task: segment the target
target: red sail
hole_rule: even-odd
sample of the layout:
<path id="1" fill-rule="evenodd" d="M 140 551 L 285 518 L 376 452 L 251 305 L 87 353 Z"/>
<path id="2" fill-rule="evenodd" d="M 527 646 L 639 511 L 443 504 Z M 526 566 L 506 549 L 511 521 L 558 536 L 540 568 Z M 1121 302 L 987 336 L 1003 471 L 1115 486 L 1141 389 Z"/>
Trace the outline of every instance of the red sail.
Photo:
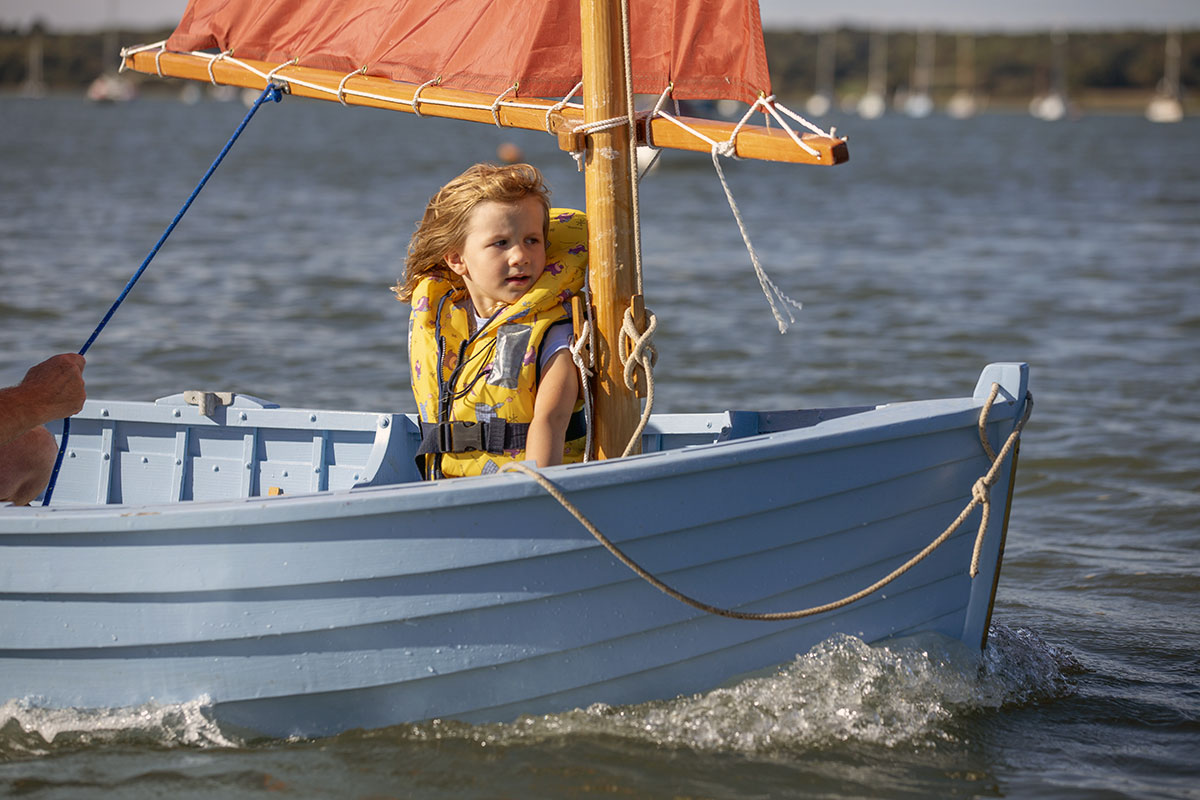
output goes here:
<path id="1" fill-rule="evenodd" d="M 440 77 L 442 86 L 499 95 L 518 83 L 517 96 L 564 97 L 581 78 L 579 0 L 191 0 L 180 23 L 168 41 L 167 50 L 233 50 L 233 56 L 278 63 L 298 59 L 298 64 L 347 73 L 366 67 L 366 73 L 418 85 Z M 672 82 L 677 99 L 731 99 L 750 102 L 770 89 L 757 0 L 630 0 L 632 57 L 635 93 L 658 95 Z"/>

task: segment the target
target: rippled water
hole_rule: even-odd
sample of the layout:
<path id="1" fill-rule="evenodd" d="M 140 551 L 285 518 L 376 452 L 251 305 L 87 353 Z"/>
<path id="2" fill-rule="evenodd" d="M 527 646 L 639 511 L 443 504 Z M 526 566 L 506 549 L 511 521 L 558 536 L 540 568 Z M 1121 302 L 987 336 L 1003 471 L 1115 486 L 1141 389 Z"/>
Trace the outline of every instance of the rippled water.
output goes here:
<path id="1" fill-rule="evenodd" d="M 431 722 L 304 742 L 247 742 L 208 723 L 201 704 L 77 715 L 38 711 L 13 698 L 0 711 L 0 791 L 34 797 L 115 796 L 482 797 L 1197 797 L 1200 756 L 1200 369 L 1200 138 L 1195 120 L 1157 127 L 1134 117 L 1097 117 L 1050 125 L 1017 115 L 985 115 L 972 120 L 834 120 L 850 137 L 851 163 L 831 169 L 725 162 L 731 183 L 771 278 L 804 306 L 788 334 L 779 336 L 708 158 L 669 153 L 643 186 L 647 303 L 658 315 L 657 409 L 669 411 L 849 404 L 964 394 L 988 360 L 1030 361 L 1036 408 L 1024 441 L 991 643 L 981 659 L 943 641 L 922 639 L 869 647 L 853 639 L 832 639 L 782 669 L 703 696 L 627 708 L 599 707 L 493 727 Z M 190 388 L 235 389 L 289 405 L 411 411 L 404 351 L 405 312 L 387 293 L 424 200 L 446 179 L 511 139 L 547 171 L 561 205 L 582 205 L 582 179 L 549 137 L 288 99 L 263 109 L 89 354 L 87 376 L 92 397 L 149 399 Z M 29 362 L 80 347 L 242 117 L 236 105 L 142 100 L 123 107 L 96 107 L 70 97 L 34 102 L 0 97 L 0 383 L 15 383 Z"/>

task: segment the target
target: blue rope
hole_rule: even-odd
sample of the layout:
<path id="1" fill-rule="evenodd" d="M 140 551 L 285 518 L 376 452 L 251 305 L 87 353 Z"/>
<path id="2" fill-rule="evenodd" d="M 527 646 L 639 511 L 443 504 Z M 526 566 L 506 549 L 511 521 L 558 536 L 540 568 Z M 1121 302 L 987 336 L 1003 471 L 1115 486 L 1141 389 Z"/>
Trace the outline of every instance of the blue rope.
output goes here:
<path id="1" fill-rule="evenodd" d="M 268 100 L 280 102 L 283 96 L 283 89 L 275 83 L 269 83 L 247 113 L 244 118 L 142 263 L 79 351 L 79 355 L 85 355 L 109 321 L 180 221 L 262 104 Z M 62 438 L 52 473 L 43 498 L 42 507 L 50 504 L 68 442 L 71 419 L 65 417 L 62 424 Z"/>

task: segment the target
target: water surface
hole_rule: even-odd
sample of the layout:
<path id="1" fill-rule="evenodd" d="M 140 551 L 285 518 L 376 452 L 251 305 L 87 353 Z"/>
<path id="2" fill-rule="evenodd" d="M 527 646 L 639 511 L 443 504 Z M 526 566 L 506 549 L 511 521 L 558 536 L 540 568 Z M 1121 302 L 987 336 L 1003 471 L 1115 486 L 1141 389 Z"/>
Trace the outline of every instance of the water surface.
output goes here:
<path id="1" fill-rule="evenodd" d="M 1157 127 L 1134 117 L 1090 117 L 1059 125 L 998 113 L 960 122 L 942 118 L 833 121 L 850 136 L 851 162 L 833 169 L 725 162 L 730 181 L 767 271 L 782 290 L 805 305 L 787 335 L 779 335 L 707 156 L 669 153 L 643 186 L 647 303 L 658 315 L 657 411 L 861 404 L 968 393 L 987 361 L 1028 360 L 1037 407 L 1024 441 L 991 642 L 981 660 L 940 640 L 915 640 L 868 647 L 853 639 L 830 640 L 771 675 L 701 696 L 626 708 L 599 707 L 493 726 L 429 723 L 299 742 L 245 741 L 208 723 L 201 705 L 74 714 L 39 711 L 13 697 L 0 711 L 0 788 L 21 796 L 334 797 L 1197 797 L 1200 756 L 1200 369 L 1200 135 L 1195 120 Z M 191 388 L 231 389 L 289 405 L 411 412 L 404 344 L 406 312 L 388 293 L 425 200 L 447 179 L 510 139 L 547 172 L 561 206 L 582 206 L 582 178 L 551 137 L 290 99 L 263 109 L 88 355 L 87 385 L 92 398 L 151 399 Z M 241 119 L 240 106 L 145 99 L 120 107 L 60 97 L 36 102 L 0 97 L 0 384 L 16 383 L 30 362 L 80 347 Z"/>

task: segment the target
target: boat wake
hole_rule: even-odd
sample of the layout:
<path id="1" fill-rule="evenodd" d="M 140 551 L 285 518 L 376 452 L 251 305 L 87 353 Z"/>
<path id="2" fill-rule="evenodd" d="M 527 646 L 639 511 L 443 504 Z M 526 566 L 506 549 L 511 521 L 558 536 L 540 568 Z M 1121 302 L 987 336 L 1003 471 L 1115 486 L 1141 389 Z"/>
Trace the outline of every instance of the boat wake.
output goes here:
<path id="1" fill-rule="evenodd" d="M 643 741 L 654 745 L 762 754 L 850 743 L 890 747 L 953 740 L 958 722 L 978 712 L 1045 703 L 1073 693 L 1073 677 L 1083 669 L 1070 652 L 1046 642 L 1028 630 L 993 625 L 985 653 L 974 653 L 956 640 L 929 634 L 872 645 L 850 636 L 832 637 L 769 676 L 747 678 L 734 685 L 670 701 L 622 707 L 599 705 L 560 714 L 523 718 L 512 724 L 474 726 L 444 721 L 411 726 L 404 737 L 423 740 L 461 738 L 487 745 L 517 745 L 575 735 L 612 736 Z"/>
<path id="2" fill-rule="evenodd" d="M 847 743 L 887 746 L 955 740 L 955 722 L 976 712 L 1044 703 L 1070 694 L 1081 666 L 1068 651 L 1046 642 L 1028 630 L 993 625 L 985 653 L 975 654 L 956 640 L 928 634 L 871 645 L 849 635 L 832 637 L 770 675 L 748 678 L 708 693 L 633 706 L 597 705 L 559 714 L 525 717 L 508 724 L 475 725 L 444 720 L 343 734 L 341 739 L 388 737 L 411 742 L 457 740 L 488 746 L 520 746 L 579 736 L 611 736 L 627 741 L 693 749 L 763 754 Z M 0 706 L 0 762 L 106 746 L 195 747 L 242 747 L 245 743 L 212 720 L 207 697 L 187 703 L 111 709 L 44 709 L 27 700 L 10 700 Z"/>
<path id="3" fill-rule="evenodd" d="M 140 707 L 105 709 L 47 709 L 25 700 L 10 700 L 0 706 L 0 762 L 107 745 L 138 745 L 156 747 L 188 746 L 203 747 L 233 747 L 239 744 L 226 736 L 207 714 L 209 698 L 200 698 L 189 703 L 165 705 L 148 704 Z"/>

